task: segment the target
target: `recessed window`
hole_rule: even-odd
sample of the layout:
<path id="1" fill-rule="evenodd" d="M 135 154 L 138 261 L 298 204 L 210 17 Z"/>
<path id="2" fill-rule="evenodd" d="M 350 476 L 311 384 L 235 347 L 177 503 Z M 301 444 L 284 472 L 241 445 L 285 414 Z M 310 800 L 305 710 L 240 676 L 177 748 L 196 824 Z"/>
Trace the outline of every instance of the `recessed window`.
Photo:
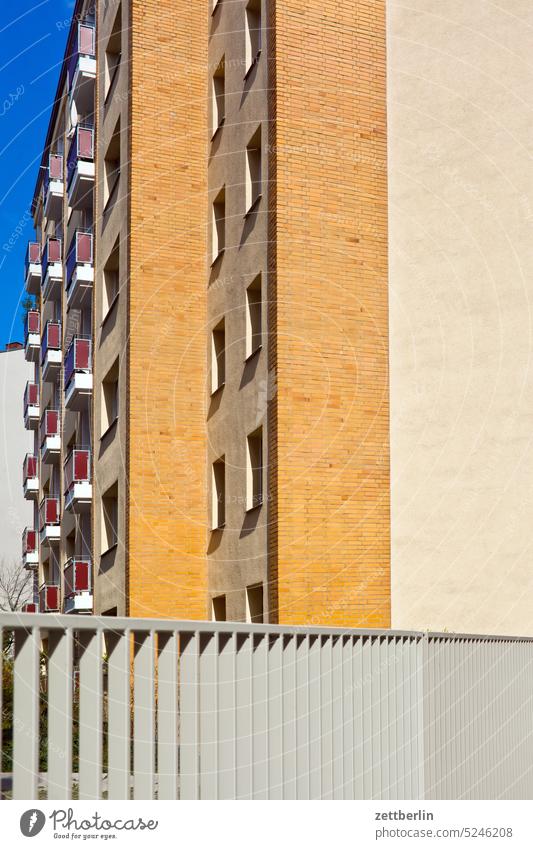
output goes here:
<path id="1" fill-rule="evenodd" d="M 212 136 L 217 130 L 222 124 L 225 118 L 225 58 L 223 57 L 213 75 L 212 82 Z"/>
<path id="2" fill-rule="evenodd" d="M 102 554 L 106 552 L 118 543 L 118 483 L 114 483 L 102 496 L 101 513 L 101 550 Z"/>
<path id="3" fill-rule="evenodd" d="M 246 290 L 246 359 L 261 347 L 262 343 L 262 280 L 261 275 L 258 275 Z"/>
<path id="4" fill-rule="evenodd" d="M 226 345 L 225 332 L 225 322 L 223 318 L 212 332 L 211 353 L 211 390 L 212 394 L 224 385 L 225 381 L 225 349 Z"/>
<path id="5" fill-rule="evenodd" d="M 120 119 L 116 126 L 106 152 L 104 160 L 104 179 L 103 196 L 104 210 L 108 207 L 112 201 L 116 199 L 117 190 L 120 174 Z"/>
<path id="6" fill-rule="evenodd" d="M 114 423 L 118 417 L 118 398 L 119 361 L 118 357 L 102 382 L 101 405 L 101 434 L 104 435 Z"/>
<path id="7" fill-rule="evenodd" d="M 246 509 L 250 510 L 255 508 L 261 504 L 263 499 L 263 449 L 262 428 L 259 428 L 247 437 L 247 467 L 246 482 L 247 486 L 246 495 Z"/>
<path id="8" fill-rule="evenodd" d="M 115 18 L 115 19 L 110 37 L 107 45 L 105 54 L 104 83 L 104 99 L 107 97 L 119 67 L 121 58 L 121 33 L 122 29 L 121 10 L 120 5 Z"/>
<path id="9" fill-rule="evenodd" d="M 245 15 L 245 67 L 247 73 L 256 61 L 261 49 L 261 0 L 250 0 L 246 6 Z"/>
<path id="10" fill-rule="evenodd" d="M 225 458 L 223 457 L 213 463 L 212 468 L 212 529 L 215 530 L 224 526 L 225 522 L 225 504 L 226 500 L 225 487 Z"/>
<path id="11" fill-rule="evenodd" d="M 224 186 L 218 194 L 213 203 L 212 216 L 212 264 L 216 260 L 225 249 L 226 229 L 226 211 L 225 188 Z"/>
<path id="12" fill-rule="evenodd" d="M 103 274 L 103 293 L 102 316 L 104 319 L 117 297 L 119 292 L 119 243 L 117 241 L 104 267 Z"/>
<path id="13" fill-rule="evenodd" d="M 245 178 L 246 200 L 246 212 L 251 209 L 261 195 L 261 127 L 259 127 L 252 137 L 246 148 L 246 169 Z"/>
<path id="14" fill-rule="evenodd" d="M 220 595 L 212 598 L 212 620 L 217 621 L 226 621 L 226 595 Z"/>
<path id="15" fill-rule="evenodd" d="M 219 4 L 220 0 L 211 0 L 211 9 L 212 13 L 213 13 Z"/>
<path id="16" fill-rule="evenodd" d="M 246 588 L 246 621 L 250 623 L 264 623 L 263 583 L 257 583 Z"/>

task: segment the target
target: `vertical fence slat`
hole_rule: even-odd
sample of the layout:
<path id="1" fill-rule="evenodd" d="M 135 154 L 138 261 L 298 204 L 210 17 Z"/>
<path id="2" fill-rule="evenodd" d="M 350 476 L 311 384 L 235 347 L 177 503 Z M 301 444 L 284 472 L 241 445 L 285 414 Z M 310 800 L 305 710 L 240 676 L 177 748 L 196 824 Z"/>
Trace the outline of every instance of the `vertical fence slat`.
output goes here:
<path id="1" fill-rule="evenodd" d="M 268 799 L 268 679 L 267 675 L 268 661 L 268 637 L 261 635 L 254 635 L 253 644 L 250 691 L 252 698 L 252 795 L 254 799 Z"/>
<path id="2" fill-rule="evenodd" d="M 199 705 L 199 634 L 182 632 L 180 636 L 179 692 L 180 717 L 179 732 L 179 793 L 180 799 L 199 799 L 199 719 L 198 715 Z"/>
<path id="3" fill-rule="evenodd" d="M 381 638 L 378 642 L 379 648 L 379 665 L 378 669 L 379 685 L 379 713 L 381 729 L 380 738 L 381 766 L 381 796 L 385 799 L 390 799 L 390 751 L 389 728 L 390 723 L 388 705 L 388 671 L 390 643 L 388 638 Z"/>
<path id="4" fill-rule="evenodd" d="M 283 726 L 283 799 L 297 799 L 296 737 L 296 638 L 293 634 L 283 637 L 282 682 Z"/>
<path id="5" fill-rule="evenodd" d="M 218 787 L 217 776 L 218 763 L 217 758 L 218 722 L 217 709 L 217 674 L 218 670 L 217 633 L 201 634 L 200 641 L 199 675 L 200 681 L 199 723 L 200 729 L 199 741 L 200 747 L 200 798 L 206 800 L 216 800 Z"/>
<path id="6" fill-rule="evenodd" d="M 107 691 L 108 707 L 108 727 L 107 731 L 108 747 L 108 800 L 126 800 L 130 798 L 130 727 L 131 723 L 130 702 L 130 682 L 131 678 L 130 655 L 131 634 L 127 631 L 123 632 L 114 631 L 106 633 L 106 642 L 109 654 Z"/>
<path id="7" fill-rule="evenodd" d="M 268 709 L 269 731 L 269 799 L 283 799 L 283 725 L 282 684 L 282 635 L 276 635 L 270 638 L 268 662 Z"/>
<path id="8" fill-rule="evenodd" d="M 341 800 L 344 796 L 344 765 L 343 742 L 343 689 L 342 672 L 343 668 L 342 647 L 342 637 L 337 637 L 333 639 L 332 650 L 332 779 L 333 783 L 332 794 L 334 799 Z"/>
<path id="9" fill-rule="evenodd" d="M 253 799 L 252 762 L 252 714 L 255 704 L 252 694 L 252 663 L 253 639 L 250 634 L 238 634 L 236 646 L 236 680 L 235 684 L 236 696 L 236 799 Z"/>
<path id="10" fill-rule="evenodd" d="M 308 723 L 309 731 L 309 798 L 315 800 L 321 798 L 321 719 L 320 702 L 321 698 L 320 637 L 312 634 L 309 639 L 308 670 L 309 691 L 308 695 L 309 711 Z"/>
<path id="11" fill-rule="evenodd" d="M 218 734 L 217 767 L 216 771 L 217 783 L 216 799 L 234 799 L 236 795 L 236 764 L 235 753 L 236 739 L 235 716 L 235 655 L 236 643 L 235 634 L 220 633 L 218 639 L 217 713 L 218 723 Z"/>
<path id="12" fill-rule="evenodd" d="M 134 781 L 133 795 L 135 799 L 143 799 L 148 800 L 154 798 L 155 746 L 155 708 L 154 675 L 154 634 L 150 632 L 134 632 L 134 728 L 133 747 Z"/>
<path id="13" fill-rule="evenodd" d="M 63 630 L 50 630 L 48 641 L 49 650 L 48 671 L 48 799 L 68 799 L 71 795 L 72 765 L 72 727 L 73 665 L 73 630 L 68 628 Z"/>
<path id="14" fill-rule="evenodd" d="M 158 800 L 177 800 L 178 786 L 178 655 L 177 636 L 175 632 L 158 634 L 157 644 L 158 658 L 158 673 L 157 684 L 158 690 L 157 713 L 157 732 Z"/>
<path id="15" fill-rule="evenodd" d="M 24 629 L 18 627 L 15 631 L 14 666 L 14 713 L 13 724 L 14 728 L 13 771 L 13 798 L 32 800 L 38 798 L 39 748 L 39 693 L 40 633 L 38 628 Z"/>
<path id="16" fill-rule="evenodd" d="M 99 799 L 101 795 L 102 763 L 102 637 L 101 631 L 84 631 L 79 632 L 80 651 L 79 673 L 79 799 Z"/>
<path id="17" fill-rule="evenodd" d="M 348 636 L 342 639 L 342 676 L 341 674 L 343 704 L 342 709 L 343 722 L 342 733 L 343 771 L 344 780 L 343 799 L 354 799 L 354 716 L 353 709 L 354 705 L 353 682 L 353 665 L 352 661 L 353 647 L 352 638 Z"/>
<path id="18" fill-rule="evenodd" d="M 296 767 L 297 785 L 296 790 L 297 798 L 305 800 L 310 798 L 309 792 L 309 675 L 308 664 L 309 640 L 307 636 L 298 635 L 296 645 Z"/>
<path id="19" fill-rule="evenodd" d="M 361 800 L 365 798 L 364 791 L 364 727 L 363 676 L 363 646 L 364 640 L 360 635 L 353 639 L 353 700 L 354 734 L 353 760 L 354 766 L 354 799 Z"/>
<path id="20" fill-rule="evenodd" d="M 332 636 L 323 636 L 321 640 L 321 760 L 321 799 L 329 799 L 333 798 L 333 767 L 332 712 Z"/>

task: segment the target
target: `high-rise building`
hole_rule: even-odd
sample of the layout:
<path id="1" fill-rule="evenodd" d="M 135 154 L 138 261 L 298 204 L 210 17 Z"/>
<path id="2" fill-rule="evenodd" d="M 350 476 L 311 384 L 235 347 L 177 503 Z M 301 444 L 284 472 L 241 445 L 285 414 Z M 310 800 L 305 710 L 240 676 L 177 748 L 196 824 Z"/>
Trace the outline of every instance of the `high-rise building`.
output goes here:
<path id="1" fill-rule="evenodd" d="M 25 565 L 39 570 L 41 610 L 382 627 L 390 624 L 390 591 L 385 10 L 382 0 L 193 2 L 181 0 L 77 0 L 33 201 L 36 238 L 29 246 L 25 286 L 37 299 L 27 323 L 26 356 L 35 363 L 35 377 L 27 392 L 26 422 L 34 430 L 37 483 L 34 527 L 37 552 Z"/>

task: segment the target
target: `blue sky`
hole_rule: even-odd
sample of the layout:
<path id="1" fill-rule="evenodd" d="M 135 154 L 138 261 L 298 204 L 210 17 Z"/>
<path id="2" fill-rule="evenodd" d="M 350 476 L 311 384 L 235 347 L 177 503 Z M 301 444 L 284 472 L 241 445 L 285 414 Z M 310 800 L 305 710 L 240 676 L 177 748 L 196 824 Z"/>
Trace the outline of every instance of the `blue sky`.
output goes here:
<path id="1" fill-rule="evenodd" d="M 0 18 L 0 350 L 8 341 L 22 341 L 23 336 L 20 303 L 24 295 L 24 259 L 27 242 L 35 237 L 29 211 L 41 157 L 73 7 L 71 0 L 5 0 Z"/>

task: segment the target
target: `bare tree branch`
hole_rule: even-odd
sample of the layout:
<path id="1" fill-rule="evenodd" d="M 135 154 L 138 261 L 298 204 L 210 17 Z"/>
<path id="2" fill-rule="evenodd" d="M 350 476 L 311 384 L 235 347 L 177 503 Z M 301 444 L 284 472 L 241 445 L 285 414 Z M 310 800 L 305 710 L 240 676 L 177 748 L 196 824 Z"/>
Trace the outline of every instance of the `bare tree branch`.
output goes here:
<path id="1" fill-rule="evenodd" d="M 21 609 L 24 604 L 32 599 L 33 593 L 33 588 L 32 573 L 24 569 L 18 563 L 7 564 L 3 559 L 0 563 L 0 611 L 7 612 L 13 612 Z"/>

